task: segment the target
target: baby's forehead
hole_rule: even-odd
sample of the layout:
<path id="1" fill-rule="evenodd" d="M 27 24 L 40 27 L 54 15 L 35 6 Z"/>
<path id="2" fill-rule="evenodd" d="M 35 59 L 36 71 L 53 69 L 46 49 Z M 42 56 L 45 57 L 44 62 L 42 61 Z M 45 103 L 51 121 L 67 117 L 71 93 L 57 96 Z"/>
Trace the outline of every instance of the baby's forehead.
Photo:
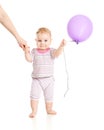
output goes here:
<path id="1" fill-rule="evenodd" d="M 50 37 L 52 36 L 48 33 L 39 33 L 38 32 L 37 37 Z"/>
<path id="2" fill-rule="evenodd" d="M 50 33 L 45 31 L 44 32 L 40 32 L 36 34 L 38 35 L 50 35 Z"/>

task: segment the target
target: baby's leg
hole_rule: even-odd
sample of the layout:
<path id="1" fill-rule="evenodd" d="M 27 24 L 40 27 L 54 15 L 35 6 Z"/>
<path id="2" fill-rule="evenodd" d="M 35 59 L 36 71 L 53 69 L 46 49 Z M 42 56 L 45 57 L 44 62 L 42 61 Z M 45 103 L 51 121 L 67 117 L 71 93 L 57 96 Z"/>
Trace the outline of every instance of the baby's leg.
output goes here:
<path id="1" fill-rule="evenodd" d="M 30 118 L 34 118 L 37 112 L 38 104 L 38 100 L 31 100 L 31 103 L 30 101 L 32 111 L 29 116 Z"/>
<path id="2" fill-rule="evenodd" d="M 51 102 L 46 102 L 46 108 L 47 114 L 57 115 L 56 114 L 56 112 L 52 109 L 53 103 Z"/>
<path id="3" fill-rule="evenodd" d="M 31 89 L 30 95 L 31 101 L 30 103 L 32 111 L 29 116 L 30 118 L 34 118 L 37 112 L 38 102 L 39 99 L 41 94 L 41 89 L 38 79 L 34 79 L 32 80 Z"/>
<path id="4" fill-rule="evenodd" d="M 44 95 L 45 99 L 46 107 L 47 114 L 51 114 L 55 115 L 57 113 L 52 109 L 53 105 L 53 97 L 54 93 L 53 95 L 54 91 L 54 79 L 55 78 L 51 77 L 47 79 L 49 80 L 46 82 L 49 82 L 48 88 L 47 86 L 44 91 Z"/>

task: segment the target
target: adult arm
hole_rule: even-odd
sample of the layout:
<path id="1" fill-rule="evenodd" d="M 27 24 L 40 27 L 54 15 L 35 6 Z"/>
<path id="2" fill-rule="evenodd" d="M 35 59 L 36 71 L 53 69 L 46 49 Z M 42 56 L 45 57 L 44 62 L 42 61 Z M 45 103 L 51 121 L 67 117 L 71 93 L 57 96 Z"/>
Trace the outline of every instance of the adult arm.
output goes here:
<path id="1" fill-rule="evenodd" d="M 24 49 L 27 43 L 19 34 L 16 29 L 13 23 L 10 18 L 6 12 L 2 7 L 0 4 L 0 23 L 13 35 L 17 41 L 17 42 L 21 48 L 22 47 Z"/>

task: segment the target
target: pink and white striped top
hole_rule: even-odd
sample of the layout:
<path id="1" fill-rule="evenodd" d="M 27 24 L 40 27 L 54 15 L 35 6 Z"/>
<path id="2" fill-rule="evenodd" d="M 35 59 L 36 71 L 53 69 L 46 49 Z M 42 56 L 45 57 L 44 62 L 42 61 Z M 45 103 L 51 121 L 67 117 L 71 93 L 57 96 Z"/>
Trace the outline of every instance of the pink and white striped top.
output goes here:
<path id="1" fill-rule="evenodd" d="M 48 48 L 45 52 L 41 52 L 41 51 L 35 48 L 33 48 L 31 52 L 33 61 L 33 67 L 32 78 L 40 78 L 53 76 L 54 62 L 53 51 L 56 50 L 52 48 Z"/>

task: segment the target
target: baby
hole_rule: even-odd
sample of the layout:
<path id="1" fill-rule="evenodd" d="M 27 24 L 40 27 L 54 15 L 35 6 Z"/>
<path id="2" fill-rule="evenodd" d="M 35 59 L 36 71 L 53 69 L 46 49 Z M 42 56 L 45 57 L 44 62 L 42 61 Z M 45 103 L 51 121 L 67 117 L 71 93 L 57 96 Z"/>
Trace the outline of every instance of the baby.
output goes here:
<path id="1" fill-rule="evenodd" d="M 65 44 L 66 46 L 66 41 L 63 39 L 60 44 L 58 48 L 57 49 L 51 48 L 50 47 L 52 39 L 51 38 L 51 32 L 48 28 L 42 27 L 41 29 L 40 27 L 36 33 L 36 45 L 37 47 L 32 49 L 30 53 L 30 47 L 26 47 L 24 51 L 25 53 L 25 57 L 28 62 L 32 62 L 33 66 L 32 76 L 32 80 L 30 96 L 31 100 L 31 107 L 32 111 L 29 116 L 30 118 L 34 118 L 37 112 L 37 109 L 39 100 L 41 93 L 41 91 L 43 91 L 45 102 L 46 110 L 47 114 L 51 114 L 55 115 L 56 113 L 52 108 L 53 104 L 53 100 L 54 86 L 54 69 L 53 71 L 54 63 L 54 59 L 60 55 L 63 51 Z"/>

